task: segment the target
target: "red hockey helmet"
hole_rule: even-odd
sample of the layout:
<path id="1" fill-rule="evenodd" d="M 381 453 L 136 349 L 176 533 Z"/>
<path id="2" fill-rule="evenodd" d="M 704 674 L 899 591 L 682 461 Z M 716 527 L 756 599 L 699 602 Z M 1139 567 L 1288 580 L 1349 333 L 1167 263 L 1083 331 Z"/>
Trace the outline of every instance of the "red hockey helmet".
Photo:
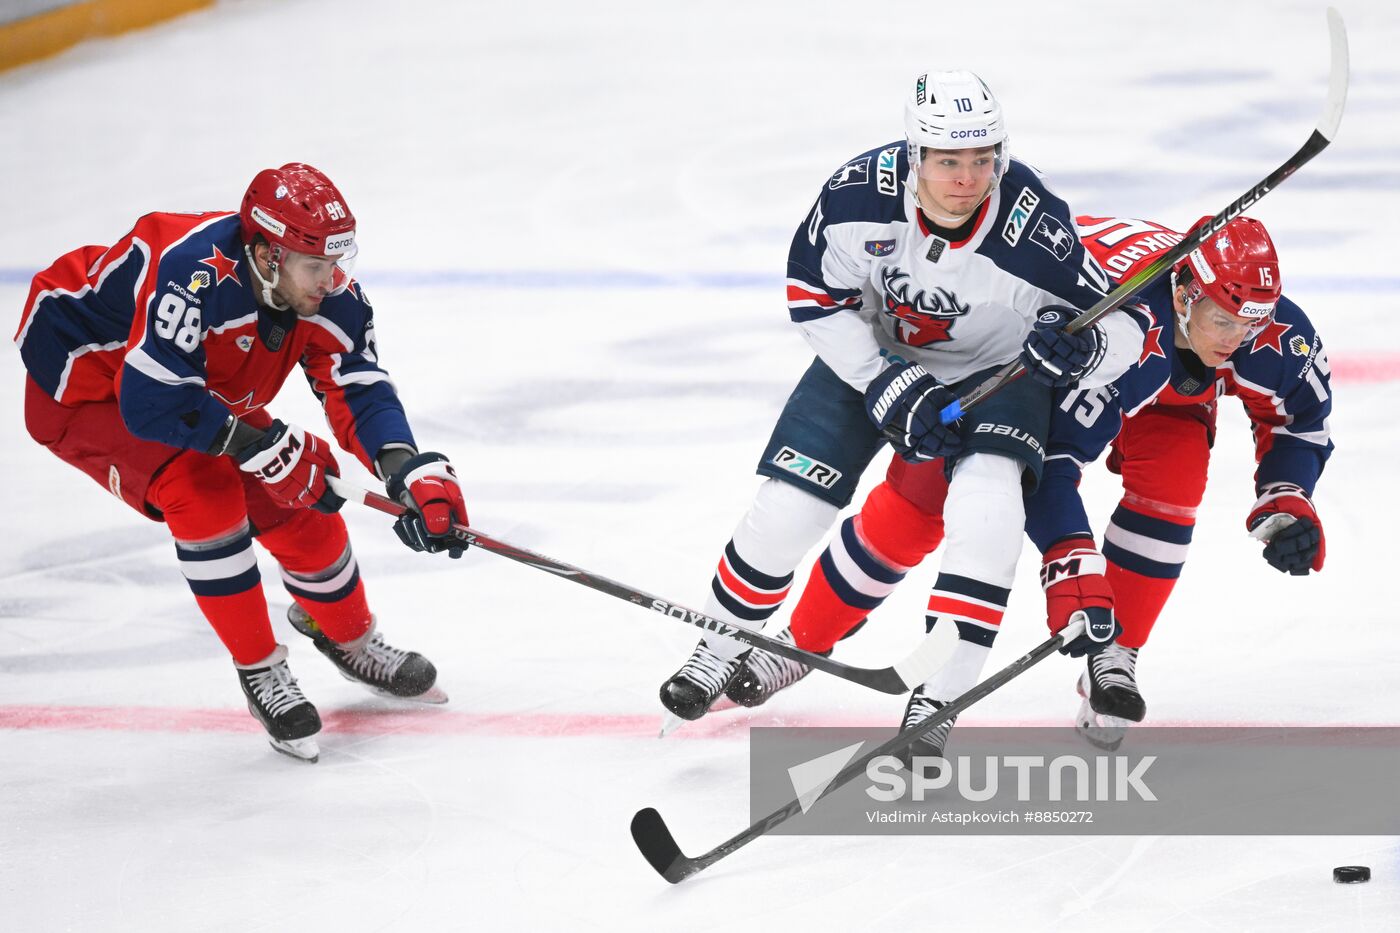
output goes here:
<path id="1" fill-rule="evenodd" d="M 322 172 L 304 163 L 288 163 L 276 169 L 266 169 L 258 173 L 245 192 L 240 211 L 241 228 L 246 242 L 252 243 L 255 235 L 261 235 L 272 244 L 297 252 L 323 256 L 352 254 L 355 250 L 355 220 L 338 189 Z"/>
<path id="2" fill-rule="evenodd" d="M 1208 237 L 1174 268 L 1174 277 L 1180 278 L 1187 269 L 1191 274 L 1187 287 L 1187 304 L 1192 305 L 1202 297 L 1208 298 L 1227 312 L 1247 322 L 1260 324 L 1271 317 L 1281 295 L 1281 276 L 1275 247 L 1263 223 L 1251 217 L 1239 217 Z M 1204 216 L 1192 228 L 1193 232 L 1212 218 Z"/>

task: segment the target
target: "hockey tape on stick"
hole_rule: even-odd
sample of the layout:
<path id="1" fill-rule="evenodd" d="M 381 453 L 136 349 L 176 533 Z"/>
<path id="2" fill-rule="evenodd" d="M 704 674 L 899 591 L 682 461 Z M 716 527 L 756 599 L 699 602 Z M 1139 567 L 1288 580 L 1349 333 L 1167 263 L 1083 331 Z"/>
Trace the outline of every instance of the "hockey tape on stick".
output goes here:
<path id="1" fill-rule="evenodd" d="M 1349 75 L 1349 56 L 1345 26 L 1339 11 L 1329 7 L 1327 12 L 1331 58 L 1328 97 L 1322 117 L 1306 142 L 1295 154 L 1215 216 L 1157 259 L 1126 280 L 1065 328 L 1067 333 L 1074 334 L 1092 325 L 1105 315 L 1115 310 L 1187 255 L 1206 239 L 1236 218 L 1289 177 L 1329 145 L 1335 136 L 1343 115 Z M 1024 373 L 1024 366 L 1016 359 L 967 394 L 950 403 L 940 411 L 942 424 L 950 424 L 961 418 L 966 411 Z"/>

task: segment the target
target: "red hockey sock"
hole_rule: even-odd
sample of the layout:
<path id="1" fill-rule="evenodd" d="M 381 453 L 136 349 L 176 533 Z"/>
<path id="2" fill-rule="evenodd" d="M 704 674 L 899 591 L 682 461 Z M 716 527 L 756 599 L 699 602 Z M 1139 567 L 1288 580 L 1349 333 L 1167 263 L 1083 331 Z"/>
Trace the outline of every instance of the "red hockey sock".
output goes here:
<path id="1" fill-rule="evenodd" d="M 858 515 L 844 521 L 837 537 L 826 547 L 813 569 L 789 623 L 797 646 L 809 651 L 826 652 L 878 607 L 909 570 L 940 544 L 943 534 L 941 516 L 923 511 L 897 492 L 886 482 L 873 489 Z"/>
<path id="2" fill-rule="evenodd" d="M 1114 595 L 1115 616 L 1123 627 L 1123 633 L 1118 640 L 1119 645 L 1130 648 L 1141 648 L 1146 642 L 1154 625 L 1177 582 L 1176 578 L 1159 578 L 1140 575 L 1109 561 L 1107 565 L 1106 577 Z"/>
<path id="3" fill-rule="evenodd" d="M 284 586 L 300 606 L 314 618 L 319 628 L 334 641 L 343 643 L 358 638 L 369 629 L 371 616 L 357 562 L 351 549 L 344 520 L 337 514 L 325 514 L 309 510 L 299 510 L 275 527 L 261 533 L 257 540 L 280 562 Z"/>
<path id="4" fill-rule="evenodd" d="M 160 511 L 175 540 L 176 558 L 202 613 L 238 664 L 251 664 L 267 658 L 275 646 L 236 467 L 228 460 L 189 453 L 176 457 L 150 485 L 146 498 Z"/>

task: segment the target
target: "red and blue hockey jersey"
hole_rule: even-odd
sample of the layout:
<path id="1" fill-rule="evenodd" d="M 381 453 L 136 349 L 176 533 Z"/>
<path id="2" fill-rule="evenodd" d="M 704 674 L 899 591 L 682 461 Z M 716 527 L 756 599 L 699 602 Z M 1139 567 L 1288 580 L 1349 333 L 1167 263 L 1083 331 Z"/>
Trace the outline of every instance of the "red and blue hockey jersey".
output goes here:
<path id="1" fill-rule="evenodd" d="M 1253 427 L 1257 467 L 1255 475 L 1256 492 L 1268 483 L 1294 482 L 1311 495 L 1333 447 L 1329 425 L 1331 408 L 1330 369 L 1323 345 L 1306 313 L 1283 295 L 1273 317 L 1216 369 L 1207 369 L 1196 355 L 1174 348 L 1175 323 L 1169 274 L 1165 275 L 1136 296 L 1129 313 L 1150 312 L 1153 318 L 1139 362 L 1110 385 L 1057 393 L 1042 485 L 1028 505 L 1028 532 L 1041 548 L 1066 535 L 1091 530 L 1076 488 L 1083 465 L 1097 458 L 1119 433 L 1123 421 L 1149 405 L 1189 405 L 1211 402 L 1224 395 L 1241 399 Z M 1183 239 L 1182 234 L 1148 221 L 1080 216 L 1076 220 L 1083 243 L 1116 280 L 1123 280 Z"/>
<path id="2" fill-rule="evenodd" d="M 242 417 L 270 403 L 298 363 L 321 402 L 337 442 L 373 470 L 373 457 L 389 444 L 414 445 L 408 422 L 390 379 L 377 360 L 371 307 L 357 282 L 342 293 L 324 299 L 316 316 L 307 317 L 259 306 L 235 212 L 191 214 L 153 213 L 142 217 L 128 234 L 111 247 L 87 246 L 66 254 L 34 278 L 15 340 L 32 380 L 64 406 L 116 400 L 128 429 L 139 437 L 186 449 L 207 450 L 231 413 Z"/>

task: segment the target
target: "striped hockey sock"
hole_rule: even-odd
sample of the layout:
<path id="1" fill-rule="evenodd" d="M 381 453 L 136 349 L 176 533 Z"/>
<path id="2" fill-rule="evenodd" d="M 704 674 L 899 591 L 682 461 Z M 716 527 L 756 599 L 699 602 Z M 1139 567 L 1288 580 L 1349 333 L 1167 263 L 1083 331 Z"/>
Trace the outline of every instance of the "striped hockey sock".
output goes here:
<path id="1" fill-rule="evenodd" d="M 201 541 L 174 540 L 179 566 L 204 616 L 238 664 L 251 665 L 268 657 L 276 647 L 247 520 L 229 532 Z"/>

